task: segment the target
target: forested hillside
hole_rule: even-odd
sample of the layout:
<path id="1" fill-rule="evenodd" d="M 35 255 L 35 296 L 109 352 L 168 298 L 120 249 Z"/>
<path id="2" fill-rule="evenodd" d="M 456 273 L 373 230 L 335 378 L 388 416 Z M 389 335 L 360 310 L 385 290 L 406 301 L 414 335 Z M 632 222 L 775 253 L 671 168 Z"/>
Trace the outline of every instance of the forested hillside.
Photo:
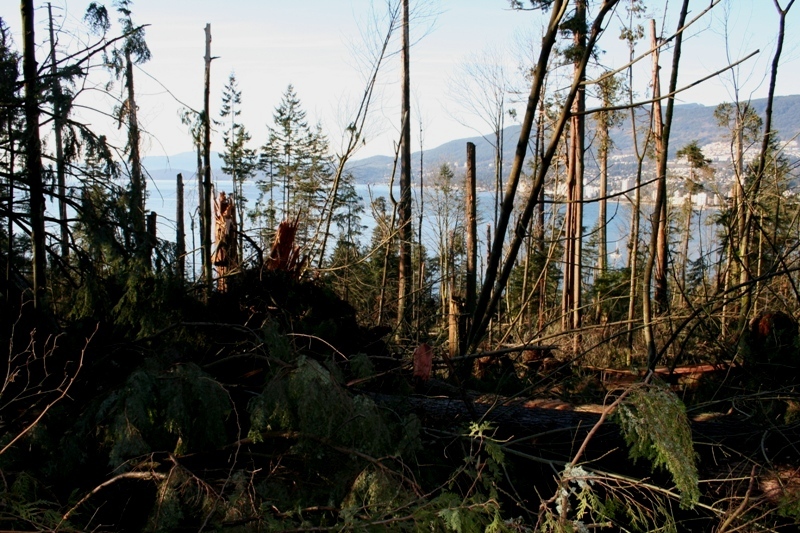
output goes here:
<path id="1" fill-rule="evenodd" d="M 670 133 L 671 145 L 669 157 L 674 159 L 679 148 L 696 140 L 701 147 L 713 143 L 729 144 L 730 135 L 715 117 L 716 107 L 696 104 L 676 104 L 674 109 L 673 126 Z M 478 183 L 488 188 L 492 185 L 494 162 L 493 133 L 456 140 L 434 147 L 427 147 L 423 153 L 424 157 L 434 164 L 446 163 L 463 167 L 466 142 L 476 144 L 476 162 Z M 800 133 L 800 95 L 777 96 L 774 101 L 773 118 L 774 129 L 783 139 L 792 140 Z M 350 167 L 358 182 L 369 183 L 385 183 L 391 176 L 393 157 L 386 155 L 353 160 Z M 635 156 L 630 124 L 626 122 L 618 122 L 610 129 L 610 139 L 614 147 L 615 159 L 635 160 Z M 503 160 L 508 161 L 513 160 L 515 145 L 520 133 L 519 125 L 512 125 L 502 129 L 503 147 Z M 763 119 L 767 99 L 754 99 L 750 103 L 755 113 Z M 647 109 L 639 108 L 640 120 L 646 121 L 650 118 Z M 599 172 L 597 161 L 590 161 L 592 175 Z M 624 170 L 612 167 L 611 174 L 623 174 Z M 796 159 L 800 152 L 793 147 L 791 156 Z M 163 168 L 163 162 L 153 161 L 155 168 Z M 411 154 L 414 161 L 419 159 L 419 151 Z"/>
<path id="2" fill-rule="evenodd" d="M 414 28 L 423 4 L 403 0 L 375 3 L 373 41 L 361 46 L 364 87 L 339 136 L 311 116 L 295 86 L 287 84 L 259 141 L 247 126 L 246 98 L 235 73 L 216 73 L 211 23 L 195 45 L 204 67 L 201 107 L 179 103 L 180 125 L 193 153 L 170 162 L 146 157 L 149 136 L 140 119 L 148 113 L 137 84 L 157 49 L 148 43 L 148 27 L 131 0 L 59 6 L 22 0 L 19 13 L 0 16 L 0 345 L 5 350 L 0 382 L 0 531 L 445 531 L 464 532 L 711 531 L 795 531 L 800 517 L 800 202 L 796 189 L 800 97 L 775 95 L 786 51 L 798 44 L 787 18 L 795 0 L 763 2 L 773 18 L 774 47 L 732 61 L 691 81 L 694 85 L 728 72 L 738 85 L 737 65 L 760 53 L 768 66 L 766 98 L 724 102 L 717 106 L 676 105 L 683 56 L 702 53 L 690 38 L 709 17 L 737 5 L 724 1 L 661 3 L 638 0 L 513 0 L 496 6 L 533 19 L 540 31 L 513 74 L 487 55 L 470 70 L 481 87 L 457 98 L 491 126 L 486 136 L 412 154 Z M 374 92 L 385 84 L 398 88 L 399 113 L 391 117 L 396 153 L 380 162 L 394 188 L 365 199 L 357 193 L 358 151 L 381 116 Z M 173 214 L 153 210 L 164 168 L 175 169 Z M 631 62 L 604 65 L 601 47 L 620 34 Z M 480 189 L 494 191 L 491 207 L 478 214 Z M 6 21 L 21 16 L 19 41 Z M 223 88 L 212 95 L 211 78 Z"/>

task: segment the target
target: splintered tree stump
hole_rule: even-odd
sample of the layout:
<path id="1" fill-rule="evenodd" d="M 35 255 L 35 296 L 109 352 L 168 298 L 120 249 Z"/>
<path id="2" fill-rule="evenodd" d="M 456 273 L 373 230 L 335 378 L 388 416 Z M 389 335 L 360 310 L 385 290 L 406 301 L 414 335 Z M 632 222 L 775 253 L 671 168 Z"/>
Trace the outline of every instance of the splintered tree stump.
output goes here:
<path id="1" fill-rule="evenodd" d="M 238 267 L 239 260 L 238 255 L 237 235 L 235 211 L 232 201 L 223 190 L 219 195 L 218 199 L 215 203 L 216 248 L 212 257 L 212 261 L 217 270 L 218 276 L 218 290 L 224 293 L 227 289 L 227 281 L 226 276 L 232 271 Z"/>
<path id="2" fill-rule="evenodd" d="M 295 239 L 299 224 L 299 214 L 292 220 L 285 220 L 280 223 L 271 248 L 269 256 L 264 266 L 266 270 L 281 271 L 288 273 L 295 279 L 299 279 L 304 269 L 307 258 L 302 256 L 300 251 L 300 247 L 295 244 Z"/>

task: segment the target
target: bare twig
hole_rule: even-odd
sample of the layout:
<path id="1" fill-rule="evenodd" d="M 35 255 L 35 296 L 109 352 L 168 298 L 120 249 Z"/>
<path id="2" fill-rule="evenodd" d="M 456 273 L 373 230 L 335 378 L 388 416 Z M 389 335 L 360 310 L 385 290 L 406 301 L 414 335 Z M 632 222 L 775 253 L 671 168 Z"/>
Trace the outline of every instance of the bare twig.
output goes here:
<path id="1" fill-rule="evenodd" d="M 18 441 L 35 427 L 53 406 L 59 402 L 68 395 L 69 390 L 75 381 L 83 365 L 84 356 L 86 349 L 99 328 L 99 323 L 93 332 L 86 341 L 86 344 L 81 352 L 76 371 L 69 380 L 59 396 L 47 405 L 37 417 L 24 429 L 19 433 L 7 444 L 0 450 L 0 455 L 2 455 Z"/>
<path id="2" fill-rule="evenodd" d="M 153 480 L 162 480 L 167 478 L 167 474 L 150 471 L 145 472 L 127 472 L 119 474 L 97 486 L 88 493 L 63 515 L 61 521 L 54 531 L 58 531 L 65 521 L 81 506 L 92 496 L 100 491 L 104 488 L 124 479 Z"/>

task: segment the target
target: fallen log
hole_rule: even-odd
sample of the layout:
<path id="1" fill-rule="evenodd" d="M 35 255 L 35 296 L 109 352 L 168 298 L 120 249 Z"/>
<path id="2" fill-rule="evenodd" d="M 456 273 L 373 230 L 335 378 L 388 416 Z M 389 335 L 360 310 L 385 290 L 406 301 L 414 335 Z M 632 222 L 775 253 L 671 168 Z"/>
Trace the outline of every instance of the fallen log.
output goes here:
<path id="1" fill-rule="evenodd" d="M 469 409 L 463 400 L 446 397 L 400 396 L 373 393 L 369 394 L 376 403 L 401 414 L 415 413 L 426 427 L 461 432 L 473 421 L 488 421 L 501 430 L 504 436 L 547 436 L 536 441 L 546 448 L 571 443 L 577 447 L 600 418 L 602 406 L 574 407 L 561 403 L 555 408 L 543 407 L 541 402 L 509 402 L 507 398 L 486 396 L 471 400 L 472 408 L 480 420 L 473 420 Z M 748 457 L 800 464 L 800 451 L 793 445 L 800 440 L 800 424 L 778 426 L 736 414 L 714 414 L 689 418 L 696 450 L 702 457 L 724 448 L 726 455 L 737 458 Z M 607 420 L 593 438 L 594 455 L 598 456 L 616 448 L 627 449 L 616 423 Z M 571 446 L 557 451 L 568 459 Z"/>

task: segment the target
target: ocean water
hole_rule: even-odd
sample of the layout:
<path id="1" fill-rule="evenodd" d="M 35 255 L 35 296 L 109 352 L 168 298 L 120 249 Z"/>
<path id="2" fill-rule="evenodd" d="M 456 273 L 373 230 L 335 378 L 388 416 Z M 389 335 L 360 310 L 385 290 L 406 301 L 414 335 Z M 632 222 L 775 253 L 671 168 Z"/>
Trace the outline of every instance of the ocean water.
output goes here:
<path id="1" fill-rule="evenodd" d="M 162 175 L 148 180 L 146 209 L 157 213 L 157 234 L 160 239 L 173 242 L 176 238 L 177 221 L 176 178 L 168 179 Z M 630 231 L 631 206 L 627 199 L 616 198 L 609 200 L 607 209 L 608 263 L 610 267 L 623 267 L 627 259 L 627 247 Z M 184 178 L 184 221 L 186 246 L 190 256 L 187 260 L 187 269 L 198 271 L 200 262 L 199 249 L 198 185 L 195 177 Z M 715 245 L 715 230 L 708 223 L 713 212 L 709 207 L 699 211 L 696 207 L 693 217 L 689 256 L 693 259 L 710 251 Z M 387 198 L 387 206 L 391 208 L 388 184 L 356 184 L 355 188 L 365 208 L 362 217 L 363 231 L 361 241 L 362 246 L 369 243 L 376 224 L 370 208 L 371 201 L 380 197 Z M 494 225 L 494 193 L 490 191 L 478 191 L 478 255 L 481 262 L 487 254 L 488 246 L 486 241 L 487 225 Z M 429 190 L 425 192 L 422 228 L 422 242 L 430 255 L 436 254 L 440 241 L 435 206 Z M 594 239 L 598 222 L 599 203 L 595 201 L 584 204 L 584 240 L 587 244 Z M 248 201 L 248 208 L 254 204 L 260 194 L 255 182 L 245 182 L 243 194 Z M 649 212 L 652 206 L 644 206 L 641 222 L 643 239 L 647 239 L 650 227 Z M 419 187 L 413 189 L 414 212 L 412 220 L 415 236 L 418 230 Z M 216 191 L 224 191 L 230 194 L 232 187 L 231 181 L 217 180 Z M 680 234 L 673 234 L 673 250 L 679 250 Z M 57 210 L 53 204 L 47 206 L 50 214 L 55 217 Z M 394 185 L 394 197 L 399 198 L 399 187 Z M 515 220 L 519 213 L 512 214 L 511 231 Z M 246 219 L 245 230 L 251 229 Z M 551 203 L 547 210 L 554 209 Z"/>
<path id="2" fill-rule="evenodd" d="M 158 212 L 157 230 L 160 238 L 174 242 L 176 229 L 176 180 L 156 179 L 148 183 L 147 210 Z M 609 265 L 624 266 L 630 220 L 630 205 L 626 199 L 609 201 L 607 212 Z M 370 208 L 371 201 L 380 197 L 385 197 L 390 208 L 388 184 L 358 184 L 354 186 L 364 206 L 362 244 L 368 244 L 376 224 Z M 192 247 L 192 226 L 198 234 L 198 187 L 195 180 L 184 180 L 184 213 L 187 249 Z M 478 191 L 478 216 L 479 256 L 485 255 L 487 247 L 486 240 L 486 226 L 494 223 L 494 193 L 490 191 Z M 430 254 L 438 249 L 439 237 L 437 227 L 436 209 L 430 195 L 426 190 L 424 202 L 422 241 Z M 584 205 L 585 241 L 593 238 L 592 230 L 597 225 L 599 203 L 593 202 Z M 246 182 L 243 191 L 249 207 L 258 199 L 259 192 L 255 183 Z M 419 197 L 420 192 L 417 186 L 413 191 L 414 210 L 413 223 L 417 233 Z M 231 181 L 218 181 L 215 190 L 230 193 L 232 186 Z M 399 198 L 399 189 L 395 185 L 394 197 Z M 200 239 L 197 235 L 193 238 L 196 246 Z"/>

